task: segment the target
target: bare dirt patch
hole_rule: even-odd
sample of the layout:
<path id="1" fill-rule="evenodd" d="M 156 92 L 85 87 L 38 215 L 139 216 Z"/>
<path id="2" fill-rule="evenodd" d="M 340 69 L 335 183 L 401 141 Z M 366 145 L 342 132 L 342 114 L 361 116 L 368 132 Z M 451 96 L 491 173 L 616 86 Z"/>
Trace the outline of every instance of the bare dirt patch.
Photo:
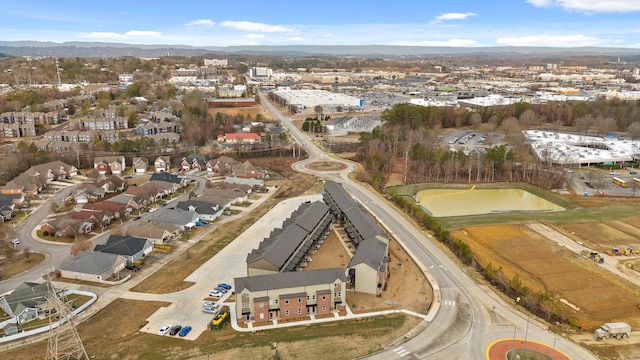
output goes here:
<path id="1" fill-rule="evenodd" d="M 215 113 L 219 112 L 227 115 L 236 116 L 241 115 L 245 117 L 250 117 L 255 120 L 257 115 L 260 114 L 264 120 L 268 120 L 272 119 L 271 114 L 265 109 L 263 105 L 259 104 L 253 106 L 247 107 L 221 107 L 209 109 L 208 111 L 215 116 Z"/>
<path id="2" fill-rule="evenodd" d="M 468 242 L 475 253 L 479 263 L 485 267 L 490 261 L 494 268 L 502 267 L 507 279 L 511 279 L 517 274 L 522 282 L 535 292 L 546 291 L 558 300 L 563 299 L 576 307 L 578 311 L 567 305 L 563 311 L 566 318 L 575 317 L 589 329 L 595 328 L 604 322 L 619 321 L 628 321 L 634 326 L 640 325 L 640 313 L 637 309 L 639 291 L 610 273 L 598 267 L 590 261 L 531 231 L 527 231 L 519 225 L 498 225 L 492 226 L 469 227 L 453 232 L 454 236 Z"/>

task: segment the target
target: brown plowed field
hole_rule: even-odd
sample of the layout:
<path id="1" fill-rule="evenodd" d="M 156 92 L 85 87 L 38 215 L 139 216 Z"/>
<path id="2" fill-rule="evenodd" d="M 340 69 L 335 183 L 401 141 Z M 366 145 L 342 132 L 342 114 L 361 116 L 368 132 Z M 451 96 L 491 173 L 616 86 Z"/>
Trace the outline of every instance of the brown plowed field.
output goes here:
<path id="1" fill-rule="evenodd" d="M 564 310 L 567 318 L 574 316 L 588 328 L 595 328 L 604 322 L 619 321 L 626 321 L 635 327 L 640 326 L 640 312 L 638 308 L 640 291 L 614 275 L 598 267 L 590 261 L 560 246 L 552 239 L 548 239 L 520 225 L 492 225 L 486 226 L 469 227 L 453 232 L 454 236 L 469 243 L 481 265 L 486 266 L 490 261 L 494 268 L 502 267 L 507 279 L 512 279 L 516 273 L 524 284 L 535 291 L 546 291 L 556 299 L 563 299 L 580 310 L 577 311 L 566 305 Z M 565 231 L 575 231 L 577 236 L 584 234 L 596 239 L 601 239 L 612 234 L 626 234 L 606 224 L 589 223 L 584 224 L 564 226 Z"/>

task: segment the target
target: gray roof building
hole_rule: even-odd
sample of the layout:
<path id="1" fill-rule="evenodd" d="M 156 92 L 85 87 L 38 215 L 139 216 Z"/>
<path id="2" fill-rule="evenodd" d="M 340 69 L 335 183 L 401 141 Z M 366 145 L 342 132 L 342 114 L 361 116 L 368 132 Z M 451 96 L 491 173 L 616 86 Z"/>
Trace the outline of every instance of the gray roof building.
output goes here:
<path id="1" fill-rule="evenodd" d="M 245 289 L 252 291 L 261 291 L 273 289 L 278 289 L 325 284 L 329 284 L 337 280 L 344 282 L 346 280 L 344 268 L 329 268 L 309 271 L 293 272 L 235 278 L 234 281 L 236 293 L 238 293 Z"/>
<path id="2" fill-rule="evenodd" d="M 79 272 L 89 274 L 101 275 L 107 272 L 114 267 L 114 264 L 120 259 L 125 260 L 122 256 L 116 254 L 103 252 L 90 252 L 80 251 L 72 260 L 64 262 L 59 266 L 59 269 L 65 271 Z"/>

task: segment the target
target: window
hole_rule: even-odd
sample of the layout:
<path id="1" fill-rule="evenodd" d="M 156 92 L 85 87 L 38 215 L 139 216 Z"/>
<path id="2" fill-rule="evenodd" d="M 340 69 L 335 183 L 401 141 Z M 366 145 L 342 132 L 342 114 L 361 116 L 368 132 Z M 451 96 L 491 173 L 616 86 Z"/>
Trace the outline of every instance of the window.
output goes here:
<path id="1" fill-rule="evenodd" d="M 274 304 L 276 304 L 276 306 L 279 302 L 279 299 L 275 298 L 277 299 L 274 299 Z"/>
<path id="2" fill-rule="evenodd" d="M 303 302 L 302 301 L 302 298 L 298 298 L 297 301 L 299 303 Z"/>
<path id="3" fill-rule="evenodd" d="M 325 312 L 326 311 L 326 307 L 324 304 L 322 307 L 322 311 Z"/>
<path id="4" fill-rule="evenodd" d="M 315 300 L 316 299 L 316 295 L 314 293 L 312 296 L 312 300 Z"/>
<path id="5" fill-rule="evenodd" d="M 341 292 L 334 292 L 334 298 L 338 298 L 341 297 Z"/>
<path id="6" fill-rule="evenodd" d="M 311 300 L 310 299 L 310 295 L 307 295 L 307 301 Z"/>
<path id="7" fill-rule="evenodd" d="M 260 308 L 264 308 L 264 303 L 260 303 L 259 306 Z"/>
<path id="8" fill-rule="evenodd" d="M 299 308 L 297 311 L 298 316 L 299 315 L 302 314 L 302 309 Z"/>
<path id="9" fill-rule="evenodd" d="M 285 301 L 285 304 L 289 304 L 289 300 L 287 298 Z"/>
<path id="10" fill-rule="evenodd" d="M 289 316 L 289 310 L 285 310 L 285 316 Z"/>
<path id="11" fill-rule="evenodd" d="M 322 300 L 326 300 L 326 295 L 323 295 L 322 298 Z"/>

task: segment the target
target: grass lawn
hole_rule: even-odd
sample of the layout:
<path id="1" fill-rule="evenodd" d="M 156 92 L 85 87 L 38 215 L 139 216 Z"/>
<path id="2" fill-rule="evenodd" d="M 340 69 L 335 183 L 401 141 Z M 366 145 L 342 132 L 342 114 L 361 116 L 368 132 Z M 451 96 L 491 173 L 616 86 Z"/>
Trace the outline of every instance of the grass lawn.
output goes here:
<path id="1" fill-rule="evenodd" d="M 415 318 L 400 314 L 357 320 L 352 320 L 250 333 L 239 333 L 234 331 L 228 323 L 219 331 L 207 331 L 194 341 L 186 341 L 176 337 L 142 333 L 138 330 L 146 325 L 146 319 L 159 308 L 169 304 L 160 302 L 151 302 L 117 299 L 93 317 L 90 321 L 79 325 L 78 330 L 90 358 L 103 359 L 187 359 L 208 354 L 217 359 L 273 359 L 272 343 L 277 342 L 280 352 L 290 358 L 314 360 L 337 359 L 350 359 L 379 350 L 381 344 L 392 339 L 395 331 L 396 336 L 407 332 L 420 322 Z M 42 359 L 46 353 L 47 341 L 42 341 L 22 348 L 3 353 L 3 357 L 14 359 Z M 327 353 L 327 344 L 341 350 Z"/>
<path id="2" fill-rule="evenodd" d="M 213 231 L 200 241 L 166 265 L 161 269 L 130 290 L 135 291 L 160 294 L 178 291 L 190 286 L 190 284 L 185 283 L 183 280 L 230 243 L 246 229 L 253 224 L 266 213 L 272 209 L 279 200 L 274 198 L 268 200 L 249 214 L 242 218 L 225 224 L 225 231 Z"/>
<path id="3" fill-rule="evenodd" d="M 30 252 L 28 259 L 25 255 L 23 251 L 17 253 L 10 259 L 5 259 L 0 262 L 0 278 L 6 279 L 21 273 L 37 265 L 45 259 L 45 255 L 40 253 L 36 253 Z"/>

